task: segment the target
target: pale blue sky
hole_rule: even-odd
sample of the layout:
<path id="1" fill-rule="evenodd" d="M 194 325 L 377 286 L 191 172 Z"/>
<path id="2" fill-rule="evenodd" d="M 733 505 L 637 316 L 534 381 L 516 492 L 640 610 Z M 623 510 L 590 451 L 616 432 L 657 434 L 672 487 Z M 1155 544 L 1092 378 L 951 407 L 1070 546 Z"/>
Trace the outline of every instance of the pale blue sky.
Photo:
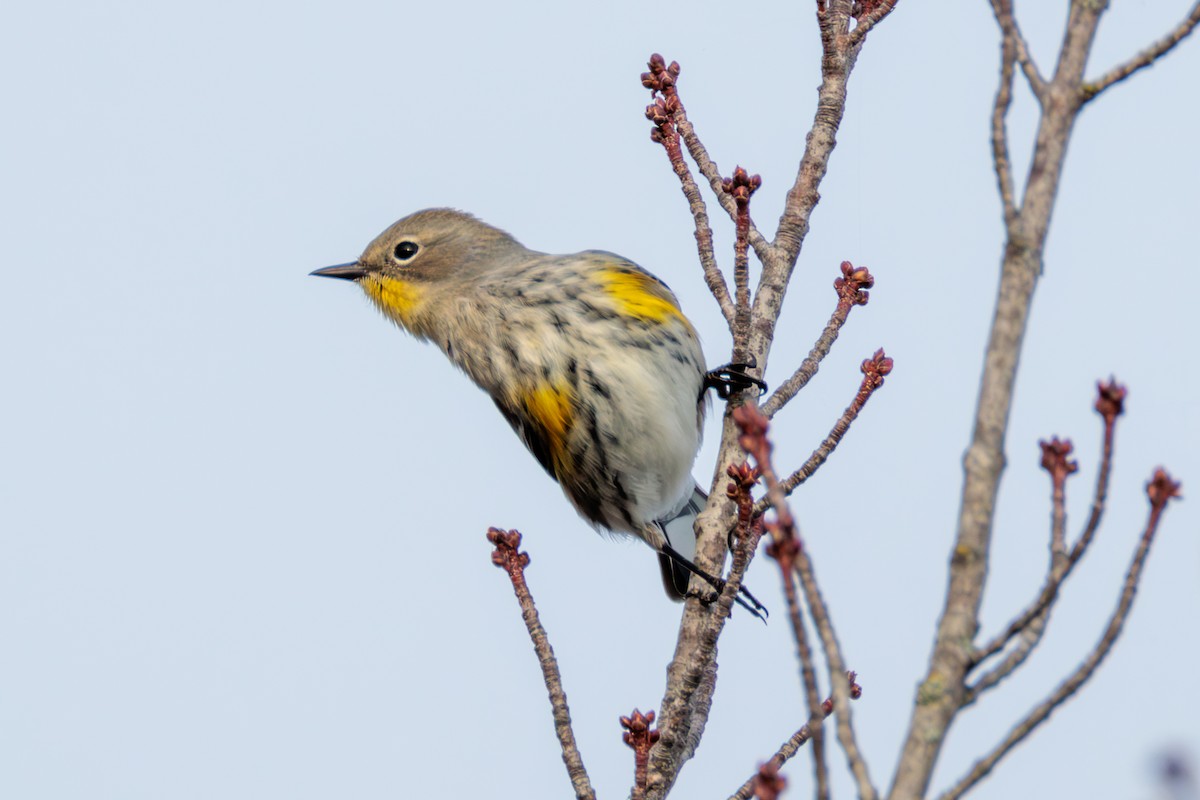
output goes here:
<path id="1" fill-rule="evenodd" d="M 819 57 L 810 3 L 537 4 L 36 2 L 8 8 L 0 36 L 6 114 L 0 169 L 6 287 L 0 298 L 4 391 L 0 435 L 0 795 L 9 798 L 302 798 L 508 795 L 562 798 L 568 790 L 539 673 L 505 577 L 490 564 L 486 527 L 520 527 L 534 559 L 529 578 L 562 665 L 583 756 L 603 797 L 625 797 L 633 767 L 616 718 L 658 704 L 680 609 L 662 599 L 654 558 L 640 543 L 609 542 L 589 531 L 481 394 L 432 350 L 392 330 L 352 287 L 306 277 L 310 269 L 351 259 L 394 218 L 433 204 L 466 208 L 542 251 L 608 248 L 636 260 L 670 283 L 702 333 L 710 363 L 727 361 L 728 341 L 695 262 L 690 217 L 660 148 L 650 142 L 639 75 L 653 50 L 683 63 L 682 97 L 715 159 L 763 175 L 754 217 L 772 230 L 812 115 Z M 849 660 L 866 688 L 854 717 L 876 781 L 886 788 L 933 635 L 1002 237 L 986 134 L 999 50 L 985 0 L 937 4 L 907 0 L 870 40 L 852 81 L 850 105 L 783 318 L 768 380 L 777 384 L 805 354 L 831 309 L 839 261 L 868 264 L 878 281 L 817 378 L 775 425 L 780 467 L 798 465 L 853 395 L 859 361 L 882 344 L 897 367 L 842 447 L 795 501 Z M 1167 464 L 1190 497 L 1200 484 L 1195 247 L 1200 40 L 1087 109 L 1072 145 L 1018 384 L 985 618 L 991 633 L 1034 592 L 1044 570 L 1049 493 L 1035 442 L 1053 434 L 1074 437 L 1083 469 L 1071 486 L 1072 532 L 1086 513 L 1100 428 L 1091 406 L 1095 379 L 1114 373 L 1130 387 L 1107 521 L 1028 669 L 956 723 L 936 781 L 943 788 L 1082 657 L 1099 635 L 1146 514 L 1142 485 L 1155 465 Z M 1155 755 L 1172 747 L 1200 756 L 1200 690 L 1191 676 L 1199 651 L 1200 543 L 1194 499 L 1171 508 L 1123 641 L 1090 687 L 1004 763 L 975 796 L 1151 798 Z M 805 715 L 783 614 L 767 627 L 735 619 L 721 645 L 721 681 L 707 738 L 678 785 L 678 797 L 727 796 Z M 1094 75 L 1159 36 L 1183 14 L 1187 0 L 1121 0 L 1102 28 L 1090 70 Z M 1045 70 L 1060 35 L 1063 3 L 1025 2 L 1019 12 Z M 748 579 L 761 598 L 783 611 L 772 563 L 758 561 Z M 1014 117 L 1017 166 L 1027 163 L 1029 102 L 1023 95 Z M 810 793 L 808 759 L 793 761 L 791 797 Z M 709 481 L 715 426 L 694 472 Z"/>

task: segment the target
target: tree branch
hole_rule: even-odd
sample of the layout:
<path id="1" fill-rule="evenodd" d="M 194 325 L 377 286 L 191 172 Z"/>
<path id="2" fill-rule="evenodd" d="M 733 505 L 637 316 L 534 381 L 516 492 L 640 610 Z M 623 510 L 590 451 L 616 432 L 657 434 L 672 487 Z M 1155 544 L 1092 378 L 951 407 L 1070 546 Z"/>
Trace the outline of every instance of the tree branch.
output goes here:
<path id="1" fill-rule="evenodd" d="M 735 311 L 725 278 L 715 260 L 713 237 L 705 203 L 683 157 L 675 120 L 677 115 L 683 115 L 683 106 L 674 87 L 681 67 L 676 62 L 666 65 L 662 56 L 656 53 L 651 56 L 648 65 L 650 71 L 642 74 L 642 83 L 656 96 L 654 102 L 646 108 L 646 115 L 655 125 L 651 138 L 664 146 L 673 170 L 677 176 L 693 217 L 699 257 L 705 280 L 732 332 L 734 327 Z"/>
<path id="2" fill-rule="evenodd" d="M 684 144 L 702 176 L 707 180 L 719 204 L 729 215 L 732 220 L 736 221 L 737 208 L 735 200 L 724 188 L 724 179 L 717 164 L 712 160 L 690 121 L 681 102 L 675 113 L 675 124 Z M 749 242 L 759 259 L 764 262 L 772 256 L 772 247 L 751 220 L 748 235 Z"/>
<path id="3" fill-rule="evenodd" d="M 736 206 L 735 222 L 736 226 L 734 271 L 735 295 L 735 318 L 733 326 L 733 361 L 737 363 L 749 363 L 746 349 L 750 325 L 750 301 L 748 256 L 749 234 L 752 224 L 749 212 L 750 199 L 762 182 L 759 175 L 750 176 L 741 166 L 735 168 L 733 176 L 722 184 L 723 191 L 734 199 Z"/>
<path id="4" fill-rule="evenodd" d="M 1041 103 L 1045 101 L 1046 84 L 1030 54 L 1028 47 L 1013 13 L 1012 0 L 990 0 L 994 14 L 1002 33 L 1004 44 L 1012 47 L 1015 60 L 1019 64 L 1036 99 Z"/>
<path id="5" fill-rule="evenodd" d="M 970 771 L 949 790 L 940 796 L 939 800 L 957 800 L 983 778 L 1019 743 L 1031 734 L 1059 706 L 1085 685 L 1091 679 L 1118 639 L 1129 614 L 1162 513 L 1170 500 L 1179 497 L 1180 484 L 1174 482 L 1160 467 L 1146 486 L 1151 508 L 1148 521 L 1126 575 L 1118 603 L 1100 640 L 1084 660 L 1046 699 L 1027 714 L 992 751 L 974 764 Z"/>
<path id="6" fill-rule="evenodd" d="M 829 434 L 819 447 L 812 453 L 805 463 L 780 484 L 784 496 L 788 495 L 800 484 L 809 478 L 827 459 L 838 445 L 873 393 L 883 385 L 885 377 L 892 371 L 894 362 L 884 354 L 883 349 L 878 349 L 872 357 L 863 361 L 860 368 L 864 376 L 853 400 L 835 423 Z M 763 513 L 771 504 L 770 499 L 765 497 L 756 502 L 755 513 Z"/>
<path id="7" fill-rule="evenodd" d="M 492 562 L 507 572 L 522 611 L 522 615 L 539 661 L 551 703 L 556 733 L 559 738 L 563 760 L 578 800 L 595 800 L 595 796 L 574 737 L 568 705 L 556 659 L 545 630 L 542 626 L 531 594 L 524 577 L 524 570 L 530 561 L 528 554 L 519 551 L 521 536 L 520 532 L 490 528 L 486 536 L 494 546 Z"/>
<path id="8" fill-rule="evenodd" d="M 851 47 L 859 47 L 872 28 L 893 11 L 898 0 L 868 0 L 864 2 L 860 1 L 859 5 L 862 11 L 857 20 L 857 25 L 850 31 L 847 44 Z"/>
<path id="9" fill-rule="evenodd" d="M 854 775 L 861 800 L 873 800 L 879 795 L 872 783 L 853 729 L 849 687 L 834 677 L 846 673 L 845 664 L 828 609 L 818 587 L 812 562 L 801 542 L 783 490 L 773 469 L 770 456 L 771 446 L 766 436 L 769 421 L 754 406 L 742 405 L 733 413 L 742 433 L 738 442 L 754 459 L 766 486 L 767 494 L 776 513 L 776 521 L 766 523 L 775 541 L 794 539 L 795 570 L 822 644 L 831 680 L 834 706 L 843 711 L 838 715 L 836 730 L 850 770 Z"/>
<path id="10" fill-rule="evenodd" d="M 777 388 L 760 409 L 764 415 L 770 418 L 787 404 L 817 373 L 821 361 L 827 356 L 854 306 L 867 304 L 869 297 L 868 289 L 873 287 L 875 280 L 866 267 L 855 268 L 849 261 L 843 261 L 840 266 L 842 276 L 833 283 L 839 302 L 821 334 L 804 360 L 793 375 Z"/>
<path id="11" fill-rule="evenodd" d="M 1005 464 L 1004 449 L 1021 347 L 1027 328 L 1033 294 L 1039 277 L 1049 224 L 1060 183 L 1068 141 L 1081 105 L 1079 94 L 1083 71 L 1105 4 L 1073 0 L 1054 77 L 1046 86 L 1031 164 L 1018 214 L 1006 223 L 1006 236 L 997 301 L 987 343 L 972 439 L 964 458 L 964 477 L 959 517 L 950 562 L 948 587 L 926 676 L 921 683 L 891 791 L 893 798 L 924 798 L 947 731 L 967 699 L 966 676 L 975 663 L 973 641 L 978 632 L 981 597 L 986 584 L 997 493 Z"/>
<path id="12" fill-rule="evenodd" d="M 1046 584 L 1059 587 L 1069 568 L 1065 540 L 1066 509 L 1065 486 L 1067 478 L 1078 469 L 1077 463 L 1068 458 L 1073 448 L 1070 442 L 1053 437 L 1051 441 L 1039 441 L 1042 452 L 1042 466 L 1050 473 L 1052 481 L 1052 516 L 1050 542 L 1050 558 Z M 993 687 L 1021 666 L 1041 641 L 1052 609 L 1050 601 L 1020 629 L 1020 643 L 1003 660 L 969 687 L 964 702 L 964 706 L 974 702 L 982 692 Z"/>
<path id="13" fill-rule="evenodd" d="M 789 195 L 776 239 L 772 246 L 758 245 L 752 228 L 748 238 L 763 262 L 762 276 L 752 303 L 748 355 L 764 371 L 786 287 L 808 225 L 808 214 L 816 201 L 816 190 L 825 172 L 835 133 L 844 113 L 846 82 L 859 48 L 846 48 L 843 38 L 840 52 L 832 40 L 822 60 L 822 83 L 818 98 L 818 108 L 795 185 Z M 716 679 L 716 644 L 728 613 L 727 607 L 707 608 L 694 598 L 685 603 L 675 654 L 668 668 L 667 688 L 659 708 L 660 741 L 652 753 L 647 790 L 649 800 L 660 800 L 673 784 L 681 767 L 693 754 L 707 720 Z M 706 510 L 697 517 L 696 565 L 711 572 L 721 569 L 727 550 L 725 543 L 732 511 L 729 500 L 713 491 Z M 727 406 L 713 484 L 714 490 L 728 468 L 743 460 L 731 414 L 732 408 Z M 823 44 L 833 29 L 832 19 L 846 20 L 851 0 L 832 0 L 832 10 L 819 3 L 817 16 Z M 713 169 L 710 184 L 718 177 Z M 725 206 L 725 195 L 717 194 Z"/>
<path id="14" fill-rule="evenodd" d="M 824 719 L 834 712 L 834 700 L 828 697 L 821 705 L 820 713 L 812 716 L 808 721 L 788 739 L 764 765 L 779 769 L 798 752 L 801 747 L 813 737 L 814 732 L 821 728 Z M 753 795 L 755 782 L 759 774 L 750 777 L 728 800 L 747 800 Z M 850 698 L 855 700 L 862 696 L 862 688 L 856 682 L 855 673 L 847 673 Z"/>
<path id="15" fill-rule="evenodd" d="M 803 619 L 795 581 L 795 562 L 800 544 L 796 535 L 786 536 L 782 530 L 775 530 L 765 553 L 778 564 L 801 669 L 802 683 L 811 718 L 824 717 L 812 653 Z M 820 800 L 827 800 L 829 793 L 828 773 L 824 737 L 819 726 L 812 729 L 814 778 L 816 786 L 815 796 Z M 761 513 L 754 514 L 750 488 L 759 479 L 760 471 L 745 464 L 734 476 L 738 495 L 739 511 L 761 522 Z M 832 710 L 832 700 L 828 706 Z"/>
<path id="16" fill-rule="evenodd" d="M 1015 201 L 1015 190 L 1008 145 L 1007 128 L 1007 116 L 1012 100 L 1012 87 L 1014 74 L 1015 48 L 1012 37 L 1002 36 L 1001 63 L 1001 76 L 993 107 L 991 136 L 994 169 L 1003 210 L 1003 216 L 1006 227 L 1011 227 L 1015 224 L 1017 212 Z"/>
<path id="17" fill-rule="evenodd" d="M 765 260 L 753 304 L 750 351 L 762 369 L 766 368 L 768 354 L 785 293 L 809 227 L 811 214 L 820 198 L 818 188 L 827 171 L 829 160 L 836 143 L 836 134 L 844 115 L 848 80 L 864 40 L 866 28 L 853 45 L 846 33 L 853 3 L 848 0 L 831 0 L 817 3 L 817 18 L 823 52 L 821 67 L 822 78 L 818 93 L 818 104 L 795 181 L 788 193 L 773 244 L 772 258 Z M 878 7 L 881 20 L 894 3 L 881 3 Z M 876 2 L 868 2 L 871 8 L 876 10 Z"/>
<path id="18" fill-rule="evenodd" d="M 1126 62 L 1110 70 L 1096 80 L 1083 84 L 1084 102 L 1092 100 L 1107 88 L 1128 78 L 1137 72 L 1151 65 L 1168 53 L 1191 33 L 1200 21 L 1200 0 L 1192 6 L 1188 14 L 1165 36 Z"/>
<path id="19" fill-rule="evenodd" d="M 1114 378 L 1097 384 L 1098 396 L 1094 407 L 1104 420 L 1102 454 L 1089 518 L 1080 536 L 1064 561 L 1057 566 L 1053 565 L 1037 598 L 1009 624 L 1006 630 L 977 650 L 973 660 L 976 665 L 1000 651 L 1016 636 L 1037 619 L 1045 617 L 1044 612 L 1055 602 L 1060 587 L 1086 552 L 1094 538 L 1103 515 L 1113 460 L 1116 420 L 1123 412 L 1123 402 L 1127 394 L 1126 388 L 1116 383 Z M 997 681 L 984 676 L 977 681 L 972 695 L 984 690 Z"/>

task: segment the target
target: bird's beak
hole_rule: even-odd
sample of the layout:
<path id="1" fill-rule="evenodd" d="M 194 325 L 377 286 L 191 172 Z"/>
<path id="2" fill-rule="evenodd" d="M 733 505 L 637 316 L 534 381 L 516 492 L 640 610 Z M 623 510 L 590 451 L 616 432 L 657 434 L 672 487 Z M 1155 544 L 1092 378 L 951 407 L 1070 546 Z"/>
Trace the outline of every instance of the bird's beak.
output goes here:
<path id="1" fill-rule="evenodd" d="M 309 274 L 315 276 L 352 280 L 356 280 L 363 277 L 368 274 L 368 270 L 359 262 L 353 262 L 344 264 L 335 265 L 315 270 Z"/>

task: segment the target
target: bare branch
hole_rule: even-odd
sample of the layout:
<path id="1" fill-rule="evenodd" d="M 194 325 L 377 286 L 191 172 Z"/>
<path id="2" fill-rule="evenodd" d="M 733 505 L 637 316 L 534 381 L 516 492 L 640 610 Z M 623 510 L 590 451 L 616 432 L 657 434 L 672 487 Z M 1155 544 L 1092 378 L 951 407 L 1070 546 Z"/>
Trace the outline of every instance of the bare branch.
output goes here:
<path id="1" fill-rule="evenodd" d="M 1065 535 L 1066 513 L 1065 486 L 1067 478 L 1078 470 L 1078 464 L 1069 458 L 1073 448 L 1070 442 L 1053 437 L 1051 441 L 1039 441 L 1042 452 L 1041 466 L 1050 473 L 1052 485 L 1052 516 L 1050 542 L 1050 556 L 1046 585 L 1060 586 L 1070 566 L 1066 550 Z M 993 687 L 1020 667 L 1041 641 L 1048 623 L 1053 602 L 1044 605 L 1034 617 L 1030 618 L 1027 625 L 1019 629 L 1020 639 L 1018 646 L 1008 653 L 1001 663 L 990 670 L 969 687 L 964 702 L 964 706 L 974 702 L 982 692 Z"/>
<path id="2" fill-rule="evenodd" d="M 736 221 L 737 208 L 734 198 L 724 190 L 724 179 L 717 164 L 712 160 L 687 116 L 685 106 L 680 102 L 674 117 L 675 124 L 684 144 L 702 176 L 707 180 L 718 202 L 731 218 Z M 748 235 L 749 242 L 759 259 L 765 263 L 772 255 L 772 247 L 751 220 Z"/>
<path id="3" fill-rule="evenodd" d="M 864 376 L 854 398 L 836 422 L 826 438 L 801 467 L 780 483 L 780 488 L 785 496 L 810 477 L 827 459 L 840 442 L 873 393 L 883 385 L 885 377 L 893 370 L 893 360 L 885 355 L 884 350 L 879 348 L 871 358 L 863 361 L 860 368 Z M 761 513 L 772 504 L 769 498 L 761 498 L 755 506 L 755 513 Z"/>
<path id="4" fill-rule="evenodd" d="M 856 26 L 849 32 L 848 43 L 850 47 L 858 47 L 872 28 L 886 17 L 895 7 L 898 0 L 860 0 L 861 13 L 858 17 Z"/>
<path id="5" fill-rule="evenodd" d="M 818 188 L 827 171 L 830 157 L 836 144 L 836 135 L 845 112 L 847 83 L 863 40 L 861 34 L 857 45 L 851 46 L 845 34 L 853 4 L 847 0 L 832 0 L 817 3 L 817 19 L 823 48 L 821 85 L 818 90 L 818 105 L 794 183 L 788 193 L 773 244 L 772 258 L 765 260 L 753 304 L 750 352 L 763 370 L 787 287 L 809 227 L 811 214 L 820 199 Z"/>
<path id="6" fill-rule="evenodd" d="M 1072 2 L 1054 76 L 1046 88 L 1028 175 L 1018 213 L 1007 223 L 997 298 L 987 343 L 971 441 L 964 458 L 964 476 L 957 527 L 951 553 L 948 587 L 925 677 L 920 687 L 890 793 L 899 797 L 925 797 L 948 729 L 967 699 L 966 675 L 975 666 L 973 641 L 979 626 L 979 613 L 987 576 L 997 497 L 1005 462 L 1005 443 L 1019 357 L 1027 329 L 1033 295 L 1042 270 L 1043 255 L 1070 138 L 1080 107 L 1078 89 L 1105 3 Z"/>
<path id="7" fill-rule="evenodd" d="M 490 528 L 486 536 L 494 546 L 492 562 L 508 573 L 521 609 L 523 618 L 540 664 L 552 707 L 555 729 L 562 751 L 562 756 L 577 798 L 581 800 L 595 800 L 595 796 L 574 737 L 568 705 L 556 659 L 545 630 L 542 626 L 531 594 L 524 576 L 524 570 L 530 561 L 528 554 L 519 551 L 521 536 L 520 532 Z"/>
<path id="8" fill-rule="evenodd" d="M 753 523 L 749 514 L 739 515 L 732 561 L 724 589 L 715 602 L 693 598 L 687 602 L 673 658 L 668 667 L 668 685 L 660 708 L 659 719 L 660 742 L 652 754 L 647 786 L 647 798 L 664 798 L 674 781 L 683 762 L 693 755 L 705 727 L 716 681 L 716 649 L 717 641 L 740 590 L 744 574 L 754 556 L 763 531 L 762 524 Z M 720 559 L 724 558 L 729 516 L 705 510 L 697 519 L 700 532 L 697 548 L 697 564 L 715 571 L 720 569 L 720 561 L 710 558 L 703 548 L 705 544 L 720 546 Z M 731 456 L 737 447 L 736 439 L 731 439 L 730 446 L 722 446 L 723 459 Z M 713 509 L 717 494 L 710 494 L 709 508 Z M 726 469 L 735 465 L 726 462 Z"/>
<path id="9" fill-rule="evenodd" d="M 648 63 L 650 71 L 641 75 L 642 83 L 656 95 L 655 101 L 646 108 L 646 116 L 656 125 L 651 138 L 664 146 L 673 169 L 679 180 L 693 217 L 698 250 L 705 280 L 732 332 L 734 324 L 735 312 L 726 281 L 715 260 L 713 237 L 705 203 L 683 157 L 675 121 L 676 112 L 682 113 L 682 104 L 674 87 L 680 68 L 676 62 L 666 65 L 662 56 L 656 53 L 652 55 Z"/>
<path id="10" fill-rule="evenodd" d="M 772 245 L 757 245 L 752 228 L 748 240 L 763 261 L 763 271 L 752 304 L 748 354 L 762 371 L 767 368 L 768 357 L 784 295 L 808 225 L 808 217 L 819 196 L 816 191 L 825 173 L 845 107 L 846 84 L 859 48 L 836 50 L 834 30 L 839 19 L 844 33 L 852 0 L 832 0 L 818 4 L 817 19 L 825 52 L 822 62 L 822 82 L 818 94 L 818 106 L 795 183 L 787 198 L 778 233 Z M 686 603 L 673 658 L 668 668 L 667 686 L 659 711 L 661 740 L 652 754 L 648 784 L 648 798 L 659 800 L 670 789 L 683 763 L 693 755 L 708 718 L 716 675 L 716 643 L 726 619 L 723 610 L 704 607 L 695 600 Z M 718 569 L 726 554 L 729 510 L 725 498 L 711 495 L 707 509 L 697 517 L 696 565 L 711 570 Z M 715 474 L 722 477 L 727 467 L 740 461 L 735 427 L 727 408 Z M 719 173 L 702 166 L 712 185 Z M 718 290 L 716 278 L 709 278 L 715 294 Z M 725 315 L 728 321 L 734 316 L 731 310 Z"/>
<path id="11" fill-rule="evenodd" d="M 769 766 L 779 769 L 798 752 L 801 747 L 813 737 L 813 733 L 821 727 L 824 719 L 834 712 L 834 700 L 828 697 L 822 704 L 820 713 L 811 717 L 808 722 L 792 735 L 763 766 Z M 755 781 L 761 773 L 761 767 L 760 772 L 746 781 L 728 800 L 747 800 L 754 795 Z M 847 674 L 850 699 L 855 700 L 862 696 L 862 687 L 856 683 L 856 674 L 851 672 Z"/>
<path id="12" fill-rule="evenodd" d="M 748 251 L 748 240 L 751 223 L 749 208 L 751 196 L 762 184 L 761 178 L 757 175 L 750 176 L 741 166 L 735 168 L 733 176 L 722 184 L 723 191 L 734 199 L 737 207 L 735 220 L 736 228 L 734 273 L 735 293 L 735 319 L 733 327 L 733 358 L 735 362 L 747 363 L 748 359 L 746 350 L 750 324 L 750 301 Z"/>
<path id="13" fill-rule="evenodd" d="M 790 619 L 797 645 L 797 653 L 801 665 L 802 681 L 810 713 L 814 714 L 821 708 L 812 650 L 809 644 L 800 609 L 794 574 L 795 553 L 785 563 L 781 558 L 780 566 Z M 813 767 L 816 790 L 815 795 L 818 800 L 826 800 L 830 797 L 829 778 L 823 731 L 819 728 L 813 730 Z M 779 551 L 774 542 L 768 546 L 768 554 Z M 798 548 L 798 540 L 793 540 Z"/>
<path id="14" fill-rule="evenodd" d="M 1083 85 L 1084 101 L 1090 101 L 1106 89 L 1154 63 L 1169 52 L 1192 32 L 1200 21 L 1200 0 L 1192 6 L 1186 17 L 1182 20 L 1166 35 L 1128 61 L 1110 70 L 1096 80 Z"/>
<path id="15" fill-rule="evenodd" d="M 1061 440 L 1056 436 L 1048 442 L 1043 440 L 1038 443 L 1042 451 L 1042 467 L 1050 473 L 1052 481 L 1052 515 L 1050 545 L 1050 556 L 1051 572 L 1058 571 L 1067 559 L 1065 532 L 1066 517 L 1065 502 L 1065 488 L 1067 478 L 1079 470 L 1077 462 L 1069 458 L 1074 449 L 1070 440 Z"/>
<path id="16" fill-rule="evenodd" d="M 997 653 L 1010 641 L 1038 618 L 1045 618 L 1043 612 L 1055 602 L 1060 587 L 1086 552 L 1096 533 L 1103 515 L 1113 460 L 1116 420 L 1123 412 L 1123 402 L 1127 394 L 1126 388 L 1116 383 L 1115 379 L 1097 383 L 1098 396 L 1094 407 L 1104 420 L 1101 460 L 1089 518 L 1082 533 L 1064 562 L 1052 568 L 1038 596 L 1033 603 L 1014 619 L 1004 631 L 976 651 L 974 658 L 975 665 Z M 976 694 L 995 684 L 1002 675 L 989 677 L 985 675 L 977 681 L 972 694 Z"/>
<path id="17" fill-rule="evenodd" d="M 1170 500 L 1179 497 L 1179 486 L 1160 467 L 1147 485 L 1151 508 L 1148 521 L 1126 575 L 1119 601 L 1100 640 L 1084 660 L 1046 699 L 1027 714 L 992 751 L 974 764 L 970 771 L 949 790 L 940 796 L 940 800 L 957 800 L 983 778 L 1019 743 L 1031 734 L 1058 707 L 1089 681 L 1117 641 L 1127 620 L 1162 513 Z"/>
<path id="18" fill-rule="evenodd" d="M 855 268 L 849 261 L 843 261 L 840 266 L 842 276 L 833 283 L 839 302 L 821 334 L 808 355 L 791 377 L 777 388 L 760 409 L 769 419 L 782 408 L 815 376 L 821 362 L 828 354 L 852 308 L 858 305 L 866 305 L 869 299 L 869 290 L 874 284 L 874 278 L 866 267 Z"/>
<path id="19" fill-rule="evenodd" d="M 1006 227 L 1011 228 L 1015 222 L 1017 214 L 1014 183 L 1008 145 L 1007 124 L 1007 114 L 1011 106 L 1014 71 L 1015 49 L 1012 38 L 1005 35 L 1002 39 L 1001 74 L 993 108 L 991 137 L 992 145 L 994 170 L 996 174 L 998 190 L 1002 201 L 1003 215 Z"/>
<path id="20" fill-rule="evenodd" d="M 1005 47 L 1011 46 L 1016 62 L 1020 65 L 1033 93 L 1040 103 L 1045 101 L 1046 84 L 1030 54 L 1028 47 L 1013 13 L 1012 0 L 990 0 L 995 17 L 1001 29 Z"/>
<path id="21" fill-rule="evenodd" d="M 828 609 L 818 587 L 812 562 L 801 543 L 795 550 L 795 568 L 816 628 L 821 639 L 830 676 L 835 707 L 843 710 L 837 717 L 837 734 L 849 767 L 855 778 L 860 799 L 873 800 L 879 796 L 872 783 L 853 730 L 849 688 L 833 677 L 846 673 L 845 664 Z M 770 455 L 771 446 L 766 436 L 769 421 L 754 406 L 744 405 L 734 410 L 734 417 L 742 433 L 738 440 L 744 450 L 753 457 L 760 471 L 777 518 L 775 522 L 766 523 L 775 539 L 799 538 L 785 495 L 772 466 Z"/>
<path id="22" fill-rule="evenodd" d="M 802 683 L 811 717 L 823 716 L 812 652 L 803 620 L 795 582 L 795 561 L 800 544 L 792 529 L 778 530 L 773 531 L 772 542 L 766 547 L 766 554 L 778 563 L 801 670 Z M 761 514 L 753 515 L 753 502 L 750 491 L 760 474 L 758 469 L 743 463 L 739 469 L 730 468 L 730 476 L 735 480 L 730 486 L 731 495 L 736 494 L 740 515 L 752 516 L 761 522 Z M 826 800 L 829 796 L 829 779 L 822 731 L 817 727 L 812 730 L 814 778 L 818 800 Z"/>

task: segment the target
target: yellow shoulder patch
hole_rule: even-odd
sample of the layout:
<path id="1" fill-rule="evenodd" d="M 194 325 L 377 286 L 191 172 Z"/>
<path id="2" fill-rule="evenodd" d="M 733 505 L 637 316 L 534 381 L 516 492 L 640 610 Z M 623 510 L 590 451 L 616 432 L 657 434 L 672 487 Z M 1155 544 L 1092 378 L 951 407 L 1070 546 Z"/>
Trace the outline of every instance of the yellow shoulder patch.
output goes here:
<path id="1" fill-rule="evenodd" d="M 600 270 L 593 274 L 595 279 L 615 303 L 620 313 L 646 321 L 661 323 L 676 319 L 691 327 L 689 322 L 683 315 L 670 291 L 660 281 L 645 273 L 636 270 L 613 267 Z"/>
<path id="2" fill-rule="evenodd" d="M 382 311 L 408 330 L 412 330 L 415 312 L 421 304 L 423 292 L 420 287 L 410 282 L 387 276 L 372 274 L 363 278 L 360 283 L 366 293 Z"/>

